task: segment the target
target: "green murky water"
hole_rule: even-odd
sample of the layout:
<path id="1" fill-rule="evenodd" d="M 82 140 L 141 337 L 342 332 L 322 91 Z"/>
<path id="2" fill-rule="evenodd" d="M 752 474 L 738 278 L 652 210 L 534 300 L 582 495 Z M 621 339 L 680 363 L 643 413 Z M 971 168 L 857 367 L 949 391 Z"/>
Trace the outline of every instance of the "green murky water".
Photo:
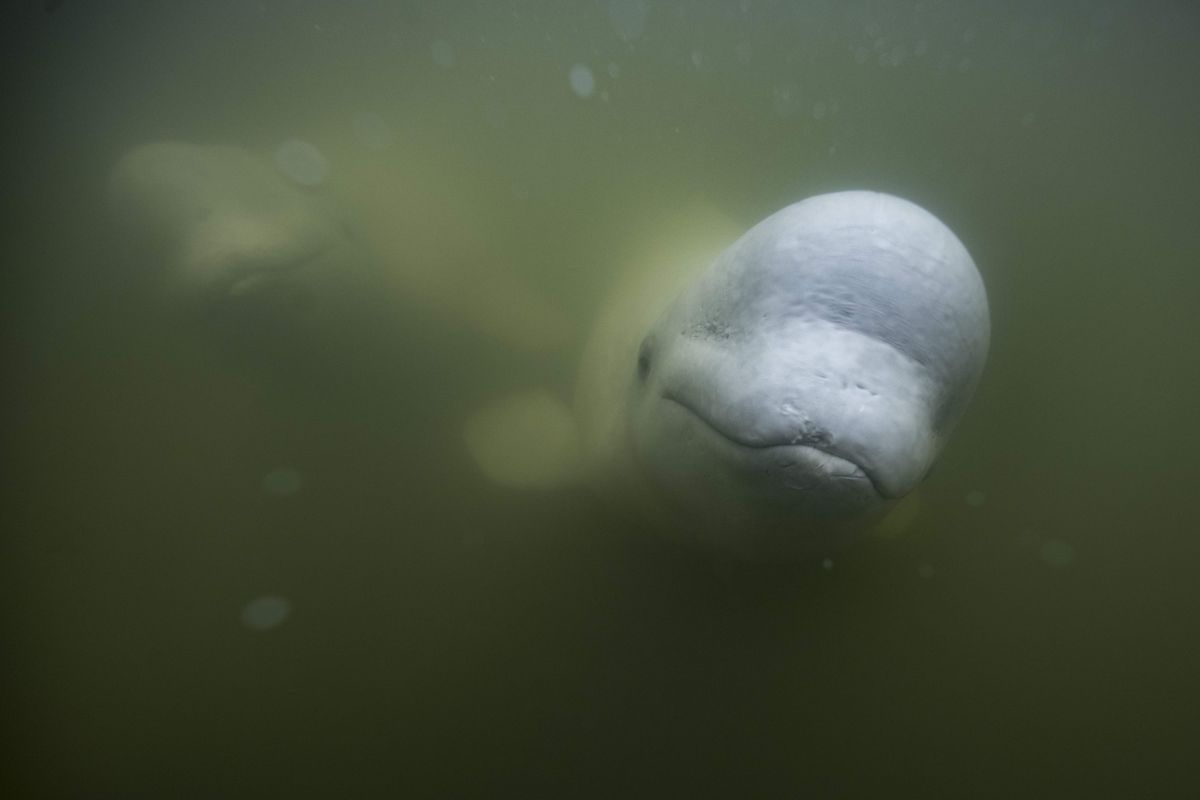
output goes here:
<path id="1" fill-rule="evenodd" d="M 902 796 L 1093 797 L 1188 796 L 1195 791 L 1197 566 L 1197 343 L 1200 12 L 1187 2 L 765 2 L 71 2 L 29 2 L 5 12 L 5 473 L 2 513 L 7 797 L 470 796 Z M 988 286 L 994 322 L 990 363 L 973 405 L 924 488 L 913 528 L 802 568 L 742 572 L 645 537 L 582 490 L 523 494 L 488 485 L 462 446 L 463 420 L 489 397 L 539 384 L 565 393 L 596 296 L 639 242 L 680 207 L 700 202 L 746 227 L 789 202 L 823 191 L 859 186 L 913 198 L 947 222 L 971 249 Z M 397 278 L 362 329 L 251 355 L 166 312 L 119 256 L 103 201 L 107 173 L 125 150 L 158 139 L 238 145 L 268 158 L 292 137 L 314 144 L 329 162 L 326 189 Z M 512 322 L 540 319 L 552 342 Z M 406 264 L 434 265 L 434 278 L 403 272 Z"/>

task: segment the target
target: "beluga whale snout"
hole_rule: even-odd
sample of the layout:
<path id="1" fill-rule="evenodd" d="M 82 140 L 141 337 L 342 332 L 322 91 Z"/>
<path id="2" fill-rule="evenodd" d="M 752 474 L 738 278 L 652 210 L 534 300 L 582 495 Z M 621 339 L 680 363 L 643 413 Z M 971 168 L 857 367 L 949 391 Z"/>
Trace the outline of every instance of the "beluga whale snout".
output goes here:
<path id="1" fill-rule="evenodd" d="M 868 191 L 845 191 L 813 197 L 786 207 L 755 225 L 713 260 L 661 271 L 635 289 L 619 291 L 598 321 L 581 364 L 575 409 L 586 473 L 611 496 L 629 499 L 674 537 L 752 559 L 792 558 L 823 553 L 860 535 L 921 483 L 965 408 L 982 372 L 989 343 L 989 316 L 985 288 L 970 254 L 950 229 L 929 212 L 899 197 Z"/>

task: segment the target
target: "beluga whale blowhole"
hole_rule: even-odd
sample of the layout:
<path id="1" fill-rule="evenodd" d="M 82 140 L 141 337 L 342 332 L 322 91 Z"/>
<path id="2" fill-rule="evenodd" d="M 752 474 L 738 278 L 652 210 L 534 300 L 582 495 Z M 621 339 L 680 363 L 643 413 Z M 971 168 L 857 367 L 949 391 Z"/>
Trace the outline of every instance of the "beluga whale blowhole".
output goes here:
<path id="1" fill-rule="evenodd" d="M 685 258 L 673 269 L 645 263 L 599 314 L 581 361 L 573 415 L 578 436 L 553 447 L 559 465 L 564 451 L 578 453 L 578 474 L 673 537 L 755 561 L 823 555 L 865 533 L 923 480 L 967 405 L 984 367 L 991 330 L 984 284 L 967 249 L 944 223 L 912 202 L 875 191 L 845 191 L 813 197 L 784 208 L 751 228 L 713 261 Z M 477 430 L 467 439 L 485 471 L 503 482 L 505 457 Z"/>

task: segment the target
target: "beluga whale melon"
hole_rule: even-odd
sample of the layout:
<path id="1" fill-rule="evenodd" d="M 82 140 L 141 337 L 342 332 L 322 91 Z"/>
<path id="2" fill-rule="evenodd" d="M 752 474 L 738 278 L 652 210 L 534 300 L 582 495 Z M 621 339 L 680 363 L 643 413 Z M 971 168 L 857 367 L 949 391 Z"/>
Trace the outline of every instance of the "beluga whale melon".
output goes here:
<path id="1" fill-rule="evenodd" d="M 870 191 L 845 191 L 813 197 L 784 208 L 752 227 L 713 260 L 680 251 L 639 265 L 599 313 L 579 366 L 571 436 L 540 436 L 523 410 L 499 421 L 494 408 L 468 425 L 467 444 L 486 474 L 510 485 L 545 486 L 548 478 L 529 466 L 530 453 L 545 451 L 547 464 L 570 480 L 581 476 L 614 501 L 674 538 L 755 561 L 823 555 L 867 532 L 922 482 L 964 410 L 982 373 L 989 342 L 989 314 L 984 284 L 969 253 L 951 230 L 930 213 L 905 199 Z M 519 468 L 506 471 L 517 440 L 522 443 Z M 577 468 L 563 468 L 564 455 L 577 454 Z M 545 406 L 544 392 L 526 395 Z"/>

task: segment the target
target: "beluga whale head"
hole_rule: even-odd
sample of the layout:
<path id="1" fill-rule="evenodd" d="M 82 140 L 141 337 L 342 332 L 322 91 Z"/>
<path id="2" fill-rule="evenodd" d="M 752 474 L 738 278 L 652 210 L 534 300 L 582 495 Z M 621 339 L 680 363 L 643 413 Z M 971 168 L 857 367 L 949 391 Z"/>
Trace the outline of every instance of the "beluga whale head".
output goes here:
<path id="1" fill-rule="evenodd" d="M 666 507 L 678 535 L 753 558 L 821 552 L 863 530 L 921 482 L 966 405 L 982 371 L 990 338 L 986 291 L 970 255 L 954 234 L 933 215 L 903 199 L 875 192 L 848 191 L 814 197 L 785 208 L 754 226 L 669 302 L 627 359 L 624 423 L 634 473 Z"/>
<path id="2" fill-rule="evenodd" d="M 300 172 L 299 177 L 240 147 L 165 141 L 145 143 L 129 150 L 115 163 L 108 180 L 108 205 L 113 224 L 129 260 L 145 271 L 160 301 L 182 317 L 246 327 L 256 334 L 277 325 L 285 335 L 326 317 L 336 317 L 360 280 L 359 256 L 349 241 L 347 225 L 329 199 L 318 191 L 308 173 Z"/>
<path id="3" fill-rule="evenodd" d="M 986 360 L 990 331 L 986 291 L 974 262 L 954 233 L 930 213 L 907 200 L 872 191 L 847 191 L 817 196 L 784 208 L 737 237 L 727 219 L 704 204 L 683 209 L 681 224 L 658 225 L 647 252 L 634 255 L 598 314 L 579 362 L 573 414 L 544 392 L 519 393 L 489 406 L 469 421 L 464 435 L 471 454 L 489 479 L 511 487 L 548 488 L 583 478 L 637 524 L 713 552 L 758 561 L 820 557 L 876 527 L 893 535 L 912 516 L 913 503 L 882 519 L 925 478 L 974 391 Z"/>

